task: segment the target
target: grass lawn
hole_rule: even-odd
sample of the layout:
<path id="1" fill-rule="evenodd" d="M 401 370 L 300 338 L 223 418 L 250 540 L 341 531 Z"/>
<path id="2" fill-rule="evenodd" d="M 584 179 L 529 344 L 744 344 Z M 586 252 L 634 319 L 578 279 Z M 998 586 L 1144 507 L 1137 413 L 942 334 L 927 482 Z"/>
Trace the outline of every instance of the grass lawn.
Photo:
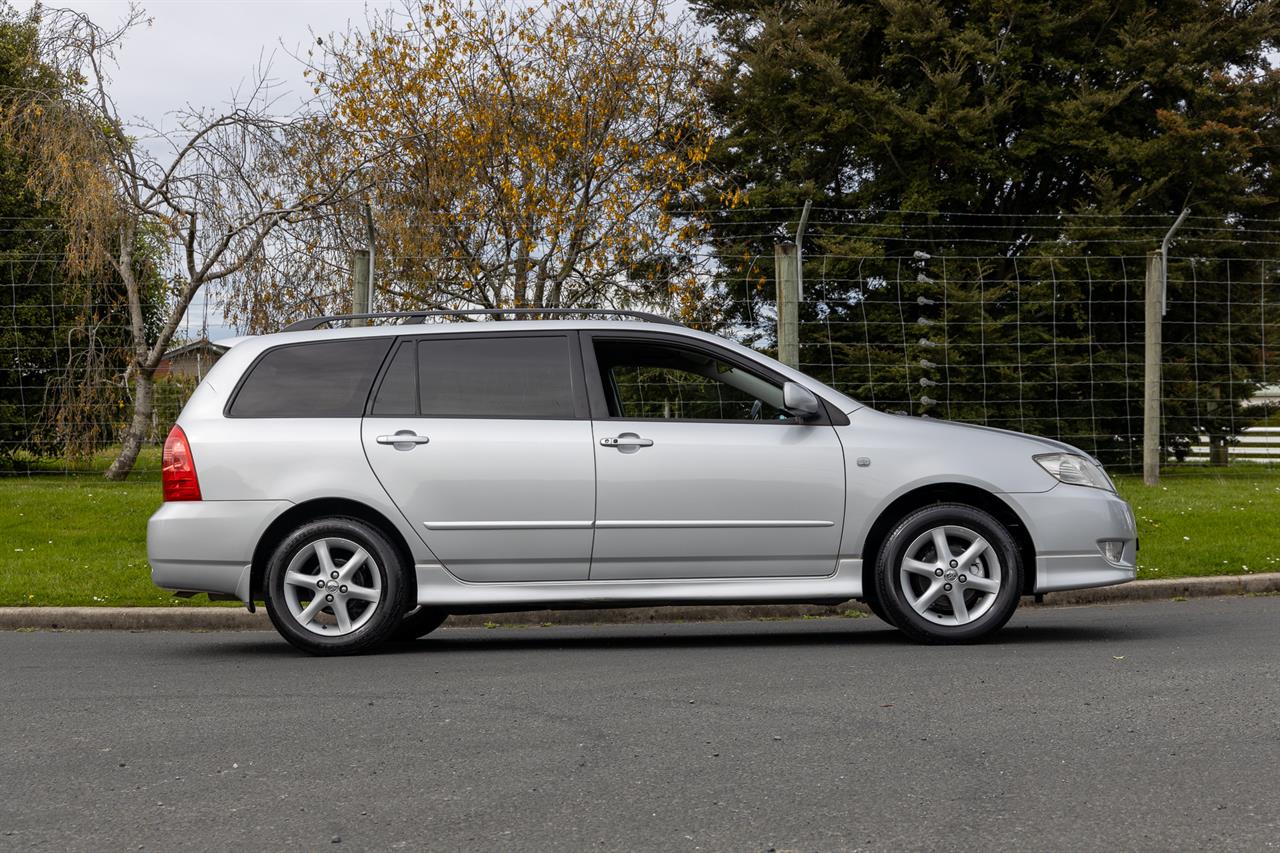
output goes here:
<path id="1" fill-rule="evenodd" d="M 110 482 L 93 475 L 75 477 L 49 476 L 2 476 L 0 482 L 0 606 L 102 605 L 108 606 L 204 603 L 177 599 L 152 585 L 145 550 L 146 521 L 161 502 L 159 476 L 136 476 L 123 483 Z"/>
<path id="2" fill-rule="evenodd" d="M 1150 578 L 1280 572 L 1280 465 L 1236 464 L 1227 469 L 1185 468 L 1164 477 L 1160 486 L 1146 487 L 1138 476 L 1116 477 L 1120 494 L 1130 502 L 1137 517 L 1141 549 L 1138 555 L 1139 577 Z"/>
<path id="3" fill-rule="evenodd" d="M 145 522 L 160 502 L 160 485 L 156 473 L 145 473 L 122 483 L 111 483 L 91 474 L 73 477 L 41 474 L 0 477 L 0 606 L 103 605 L 167 606 L 208 603 L 204 599 L 178 600 L 151 585 L 145 553 Z M 1239 464 L 1227 470 L 1185 469 L 1167 477 L 1161 486 L 1147 489 L 1136 476 L 1117 478 L 1122 495 L 1131 502 L 1139 520 L 1141 577 L 1151 578 L 1280 571 L 1280 468 Z"/>

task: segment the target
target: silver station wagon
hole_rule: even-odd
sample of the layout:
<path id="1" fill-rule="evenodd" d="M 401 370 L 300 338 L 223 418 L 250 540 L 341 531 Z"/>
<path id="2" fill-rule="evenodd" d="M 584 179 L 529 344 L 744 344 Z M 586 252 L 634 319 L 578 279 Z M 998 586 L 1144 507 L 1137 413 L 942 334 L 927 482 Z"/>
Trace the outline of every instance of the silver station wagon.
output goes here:
<path id="1" fill-rule="evenodd" d="M 570 312 L 559 318 L 495 322 L 440 322 L 436 312 L 315 318 L 273 335 L 239 339 L 200 383 L 165 443 L 163 473 L 164 504 L 148 522 L 148 554 L 155 584 L 171 590 L 264 603 L 275 627 L 294 646 L 319 655 L 368 651 L 390 639 L 422 637 L 452 614 L 539 609 L 729 603 L 839 603 L 855 598 L 915 641 L 972 642 L 1004 625 L 1024 595 L 1121 583 L 1135 578 L 1135 517 L 1095 459 L 1067 444 L 1002 430 L 879 413 L 797 371 L 735 343 L 636 312 Z M 332 322 L 371 319 L 392 323 L 332 328 Z"/>

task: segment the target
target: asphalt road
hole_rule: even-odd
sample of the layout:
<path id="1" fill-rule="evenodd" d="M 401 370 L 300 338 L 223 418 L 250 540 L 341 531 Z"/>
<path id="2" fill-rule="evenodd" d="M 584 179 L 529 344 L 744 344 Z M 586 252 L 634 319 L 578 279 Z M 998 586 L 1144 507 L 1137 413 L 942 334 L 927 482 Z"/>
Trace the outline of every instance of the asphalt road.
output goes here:
<path id="1" fill-rule="evenodd" d="M 77 632 L 0 633 L 0 850 L 304 849 L 835 850 L 1280 850 L 1280 596 L 1021 611 L 994 643 L 969 647 L 914 647 L 872 618 L 719 624 L 451 630 L 372 658 L 325 660 L 302 657 L 268 633 L 214 634 Z"/>

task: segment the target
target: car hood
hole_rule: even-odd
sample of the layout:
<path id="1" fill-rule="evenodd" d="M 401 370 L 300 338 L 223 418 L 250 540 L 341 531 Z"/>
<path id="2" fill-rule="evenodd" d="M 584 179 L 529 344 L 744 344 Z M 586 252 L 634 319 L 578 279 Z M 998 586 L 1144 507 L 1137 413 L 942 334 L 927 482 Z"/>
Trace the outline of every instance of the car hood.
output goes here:
<path id="1" fill-rule="evenodd" d="M 978 432 L 994 435 L 998 435 L 1020 440 L 1034 447 L 1039 452 L 1064 452 L 1079 455 L 1098 463 L 1093 456 L 1077 447 L 1061 441 L 1016 431 L 987 426 L 923 417 L 875 412 L 876 417 L 890 418 L 899 423 L 899 428 L 909 429 L 918 433 L 926 433 L 939 440 L 944 440 L 949 434 L 962 442 L 963 436 Z M 861 413 L 865 417 L 866 409 Z"/>

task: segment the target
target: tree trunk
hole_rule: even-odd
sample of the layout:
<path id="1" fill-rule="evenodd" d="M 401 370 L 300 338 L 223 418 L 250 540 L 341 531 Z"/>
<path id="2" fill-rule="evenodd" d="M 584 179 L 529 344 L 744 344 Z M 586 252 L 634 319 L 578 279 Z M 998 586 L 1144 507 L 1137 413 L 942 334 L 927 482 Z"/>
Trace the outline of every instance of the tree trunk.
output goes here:
<path id="1" fill-rule="evenodd" d="M 150 430 L 154 403 L 154 369 L 145 369 L 139 368 L 136 373 L 134 388 L 134 403 L 132 419 L 124 434 L 120 453 L 105 472 L 105 477 L 110 480 L 121 481 L 127 478 L 135 464 L 143 442 Z"/>

